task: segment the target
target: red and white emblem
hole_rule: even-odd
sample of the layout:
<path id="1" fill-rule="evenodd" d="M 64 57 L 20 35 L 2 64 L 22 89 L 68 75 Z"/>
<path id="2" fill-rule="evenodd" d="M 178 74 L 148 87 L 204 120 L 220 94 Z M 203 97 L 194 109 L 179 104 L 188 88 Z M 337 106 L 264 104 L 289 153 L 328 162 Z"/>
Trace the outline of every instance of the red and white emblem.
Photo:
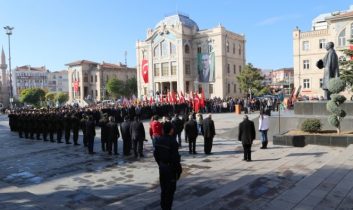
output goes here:
<path id="1" fill-rule="evenodd" d="M 148 83 L 148 60 L 144 59 L 142 61 L 142 76 L 145 83 Z"/>

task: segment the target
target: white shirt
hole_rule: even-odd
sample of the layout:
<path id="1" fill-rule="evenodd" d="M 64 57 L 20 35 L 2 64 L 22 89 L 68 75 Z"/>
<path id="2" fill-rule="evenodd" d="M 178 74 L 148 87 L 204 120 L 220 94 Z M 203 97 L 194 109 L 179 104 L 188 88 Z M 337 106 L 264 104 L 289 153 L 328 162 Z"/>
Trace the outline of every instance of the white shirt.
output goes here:
<path id="1" fill-rule="evenodd" d="M 260 114 L 259 119 L 259 130 L 268 130 L 269 128 L 269 117 L 267 115 L 263 115 L 263 118 Z"/>

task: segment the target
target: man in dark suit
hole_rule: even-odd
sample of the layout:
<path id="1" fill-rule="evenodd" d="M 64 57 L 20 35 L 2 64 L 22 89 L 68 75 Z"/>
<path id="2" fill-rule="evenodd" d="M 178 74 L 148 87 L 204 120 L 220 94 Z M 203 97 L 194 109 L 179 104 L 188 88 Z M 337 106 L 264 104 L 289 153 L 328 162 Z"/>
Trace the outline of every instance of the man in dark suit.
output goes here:
<path id="1" fill-rule="evenodd" d="M 204 150 L 205 154 L 211 154 L 212 147 L 213 141 L 213 139 L 216 133 L 215 134 L 215 129 L 214 122 L 211 117 L 211 114 L 209 114 L 207 118 L 203 120 L 202 127 L 203 125 L 203 129 L 204 143 Z"/>
<path id="2" fill-rule="evenodd" d="M 186 135 L 188 139 L 189 145 L 189 154 L 197 154 L 196 149 L 196 139 L 198 135 L 198 133 L 197 124 L 195 120 L 194 120 L 192 115 L 189 116 L 189 120 L 185 125 L 185 129 Z"/>
<path id="3" fill-rule="evenodd" d="M 137 158 L 139 153 L 140 157 L 144 157 L 143 152 L 143 145 L 145 138 L 145 130 L 143 125 L 142 122 L 139 121 L 137 117 L 135 117 L 135 120 L 131 123 L 130 128 L 130 133 L 133 144 L 134 154 L 136 159 Z"/>
<path id="4" fill-rule="evenodd" d="M 88 143 L 88 148 L 89 154 L 96 154 L 93 152 L 94 148 L 94 139 L 96 134 L 95 129 L 95 122 L 92 115 L 90 115 L 87 122 L 86 123 L 86 129 L 85 127 L 86 136 Z"/>
<path id="5" fill-rule="evenodd" d="M 253 122 L 249 120 L 247 114 L 246 116 L 245 114 L 244 119 L 239 125 L 239 129 L 238 140 L 241 141 L 242 141 L 244 152 L 244 158 L 243 160 L 247 161 L 251 161 L 251 149 L 252 143 L 255 138 L 256 133 L 255 132 L 255 127 Z"/>
<path id="6" fill-rule="evenodd" d="M 131 140 L 130 129 L 130 124 L 131 124 L 128 116 L 125 116 L 124 122 L 120 124 L 121 135 L 123 140 L 123 152 L 124 156 L 129 156 L 131 153 L 132 144 Z"/>
<path id="7" fill-rule="evenodd" d="M 117 155 L 118 155 L 118 150 L 117 152 L 118 147 L 117 142 L 118 144 L 118 139 L 120 136 L 118 126 L 116 122 L 114 122 L 114 117 L 112 116 L 109 117 L 109 122 L 106 124 L 107 128 L 107 149 L 109 155 L 113 154 L 112 153 L 112 149 L 114 148 L 114 154 Z"/>

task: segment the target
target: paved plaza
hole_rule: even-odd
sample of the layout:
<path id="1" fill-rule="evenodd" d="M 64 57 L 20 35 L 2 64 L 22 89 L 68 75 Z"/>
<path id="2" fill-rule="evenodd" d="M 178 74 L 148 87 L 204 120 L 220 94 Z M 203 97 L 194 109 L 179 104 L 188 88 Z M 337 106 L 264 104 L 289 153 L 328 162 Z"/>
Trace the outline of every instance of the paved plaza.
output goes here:
<path id="1" fill-rule="evenodd" d="M 353 145 L 346 148 L 309 145 L 303 148 L 286 147 L 269 144 L 269 150 L 260 150 L 260 141 L 256 140 L 253 147 L 253 162 L 243 162 L 242 145 L 236 140 L 236 136 L 228 138 L 243 117 L 232 113 L 213 115 L 217 134 L 214 141 L 212 155 L 207 156 L 203 154 L 203 138 L 199 136 L 197 142 L 197 155 L 189 155 L 187 147 L 185 143 L 180 151 L 182 160 L 183 172 L 181 179 L 178 183 L 174 201 L 173 209 L 252 209 L 276 209 L 280 210 L 293 209 L 353 209 Z M 145 144 L 145 159 L 136 159 L 132 157 L 110 156 L 100 151 L 99 128 L 97 134 L 95 145 L 96 155 L 88 155 L 83 146 L 77 146 L 45 142 L 36 140 L 20 139 L 16 133 L 11 133 L 8 128 L 8 122 L 6 116 L 0 116 L 0 210 L 45 209 L 56 210 L 79 209 L 159 209 L 159 200 L 160 192 L 158 176 L 158 168 L 152 156 L 152 147 L 150 141 Z M 121 138 L 118 152 L 122 154 Z M 145 122 L 145 130 L 148 131 L 148 122 Z M 258 116 L 254 114 L 249 117 L 253 119 Z"/>

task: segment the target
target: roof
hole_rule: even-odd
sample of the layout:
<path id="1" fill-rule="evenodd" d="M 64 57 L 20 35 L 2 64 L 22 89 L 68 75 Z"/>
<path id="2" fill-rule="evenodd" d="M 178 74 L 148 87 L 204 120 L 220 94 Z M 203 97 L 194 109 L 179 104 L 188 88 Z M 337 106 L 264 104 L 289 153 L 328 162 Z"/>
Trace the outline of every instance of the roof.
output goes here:
<path id="1" fill-rule="evenodd" d="M 339 19 L 344 18 L 353 17 L 353 11 L 350 11 L 336 15 L 334 15 L 328 18 L 329 19 Z"/>
<path id="2" fill-rule="evenodd" d="M 46 72 L 47 70 L 45 66 L 37 67 L 32 67 L 29 65 L 23 65 L 25 66 L 16 67 L 16 71 L 35 71 L 42 72 Z"/>
<path id="3" fill-rule="evenodd" d="M 180 23 L 184 26 L 191 28 L 196 27 L 197 32 L 199 29 L 199 28 L 195 21 L 194 21 L 187 16 L 186 15 L 178 14 L 174 14 L 176 15 L 167 16 L 157 24 L 155 28 L 157 28 L 165 24 L 166 25 L 175 25 L 179 23 Z"/>
<path id="4" fill-rule="evenodd" d="M 119 62 L 118 64 L 114 64 L 105 62 L 103 60 L 102 64 L 99 65 L 103 68 L 108 68 L 112 69 L 126 67 L 126 65 Z"/>
<path id="5" fill-rule="evenodd" d="M 69 66 L 73 66 L 85 64 L 93 64 L 97 65 L 98 63 L 92 61 L 86 60 L 80 60 L 72 62 L 64 65 Z"/>

